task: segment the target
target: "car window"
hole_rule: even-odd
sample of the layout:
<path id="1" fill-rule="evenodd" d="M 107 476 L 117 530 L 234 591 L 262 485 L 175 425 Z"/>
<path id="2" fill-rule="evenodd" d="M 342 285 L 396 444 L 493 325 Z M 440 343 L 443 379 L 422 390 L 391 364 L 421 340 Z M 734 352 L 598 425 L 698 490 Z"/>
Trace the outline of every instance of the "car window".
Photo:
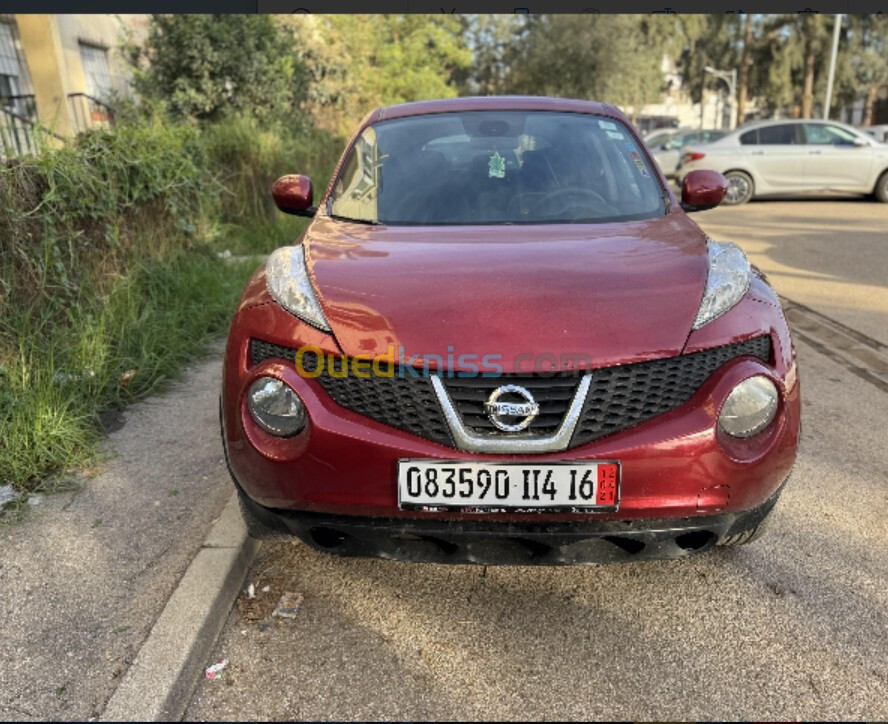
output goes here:
<path id="1" fill-rule="evenodd" d="M 674 131 L 667 131 L 665 132 L 656 132 L 648 136 L 645 140 L 650 148 L 657 148 L 667 143 L 675 135 Z"/>
<path id="2" fill-rule="evenodd" d="M 740 141 L 741 145 L 756 145 L 758 142 L 758 129 L 754 129 L 745 133 L 740 136 Z"/>
<path id="3" fill-rule="evenodd" d="M 585 223 L 651 218 L 665 213 L 663 191 L 643 152 L 626 126 L 617 120 L 587 114 L 540 111 L 479 111 L 422 115 L 382 121 L 364 130 L 354 145 L 333 187 L 329 210 L 334 217 L 390 225 Z"/>
<path id="4" fill-rule="evenodd" d="M 852 133 L 839 127 L 822 124 L 804 124 L 807 143 L 814 145 L 853 145 L 856 136 Z"/>
<path id="5" fill-rule="evenodd" d="M 760 127 L 758 130 L 758 145 L 788 145 L 797 143 L 796 128 L 797 124 L 780 124 L 778 125 Z"/>
<path id="6" fill-rule="evenodd" d="M 705 139 L 705 135 L 699 132 L 683 134 L 671 145 L 675 148 L 679 148 L 685 145 L 692 145 L 700 142 Z"/>

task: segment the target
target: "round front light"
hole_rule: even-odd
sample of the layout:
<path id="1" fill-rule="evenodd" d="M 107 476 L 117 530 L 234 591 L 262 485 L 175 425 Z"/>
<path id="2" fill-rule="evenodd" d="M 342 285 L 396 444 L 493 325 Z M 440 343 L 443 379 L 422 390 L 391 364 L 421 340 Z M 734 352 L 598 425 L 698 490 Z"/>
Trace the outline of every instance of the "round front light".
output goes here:
<path id="1" fill-rule="evenodd" d="M 304 404 L 294 390 L 280 380 L 272 377 L 261 377 L 254 381 L 249 389 L 247 397 L 248 407 L 253 418 L 262 429 L 275 436 L 286 437 L 294 435 L 303 429 L 307 420 Z"/>
<path id="2" fill-rule="evenodd" d="M 778 392 L 772 381 L 766 377 L 759 375 L 747 379 L 737 385 L 728 396 L 722 408 L 719 418 L 719 424 L 726 434 L 739 438 L 749 438 L 764 430 L 774 419 L 778 405 Z"/>

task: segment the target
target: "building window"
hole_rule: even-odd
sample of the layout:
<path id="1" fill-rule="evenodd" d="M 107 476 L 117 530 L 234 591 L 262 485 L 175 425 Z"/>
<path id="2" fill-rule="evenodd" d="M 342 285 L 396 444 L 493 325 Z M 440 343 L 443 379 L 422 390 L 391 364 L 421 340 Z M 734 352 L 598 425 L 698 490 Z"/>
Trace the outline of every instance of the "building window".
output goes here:
<path id="1" fill-rule="evenodd" d="M 86 43 L 80 42 L 80 54 L 87 85 L 87 93 L 94 98 L 104 101 L 108 100 L 112 92 L 112 80 L 108 60 L 106 48 Z"/>
<path id="2" fill-rule="evenodd" d="M 4 109 L 26 117 L 31 117 L 33 103 L 28 103 L 29 99 L 24 97 L 30 93 L 30 84 L 22 57 L 15 26 L 11 22 L 0 21 L 0 106 Z"/>

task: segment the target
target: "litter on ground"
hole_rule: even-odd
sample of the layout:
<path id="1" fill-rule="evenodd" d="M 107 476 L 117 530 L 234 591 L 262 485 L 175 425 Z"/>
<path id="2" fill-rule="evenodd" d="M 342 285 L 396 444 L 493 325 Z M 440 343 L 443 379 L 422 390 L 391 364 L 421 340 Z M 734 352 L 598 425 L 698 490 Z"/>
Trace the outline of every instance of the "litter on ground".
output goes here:
<path id="1" fill-rule="evenodd" d="M 272 615 L 276 617 L 291 619 L 295 618 L 300 608 L 304 598 L 303 594 L 299 593 L 285 592 L 281 597 L 277 606 Z"/>
<path id="2" fill-rule="evenodd" d="M 205 675 L 207 679 L 212 680 L 219 678 L 221 673 L 228 665 L 228 659 L 223 659 L 223 660 L 212 665 L 205 670 Z"/>

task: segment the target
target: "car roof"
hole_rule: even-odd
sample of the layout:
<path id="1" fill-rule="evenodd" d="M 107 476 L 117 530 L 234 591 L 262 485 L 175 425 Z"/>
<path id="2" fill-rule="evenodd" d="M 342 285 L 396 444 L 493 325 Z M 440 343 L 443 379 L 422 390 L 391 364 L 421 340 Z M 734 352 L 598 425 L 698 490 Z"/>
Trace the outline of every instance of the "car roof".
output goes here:
<path id="1" fill-rule="evenodd" d="M 365 124 L 385 119 L 440 113 L 489 110 L 536 110 L 559 111 L 611 116 L 624 118 L 623 114 L 613 106 L 595 101 L 535 96 L 487 96 L 483 97 L 465 97 L 412 102 L 378 108 L 371 112 L 366 119 Z"/>
<path id="2" fill-rule="evenodd" d="M 783 119 L 761 120 L 747 123 L 735 129 L 734 133 L 743 132 L 763 127 L 804 123 L 807 124 L 824 124 L 835 125 L 854 130 L 859 130 L 848 124 L 839 121 L 831 120 L 807 118 L 809 119 L 797 118 L 799 119 Z"/>

